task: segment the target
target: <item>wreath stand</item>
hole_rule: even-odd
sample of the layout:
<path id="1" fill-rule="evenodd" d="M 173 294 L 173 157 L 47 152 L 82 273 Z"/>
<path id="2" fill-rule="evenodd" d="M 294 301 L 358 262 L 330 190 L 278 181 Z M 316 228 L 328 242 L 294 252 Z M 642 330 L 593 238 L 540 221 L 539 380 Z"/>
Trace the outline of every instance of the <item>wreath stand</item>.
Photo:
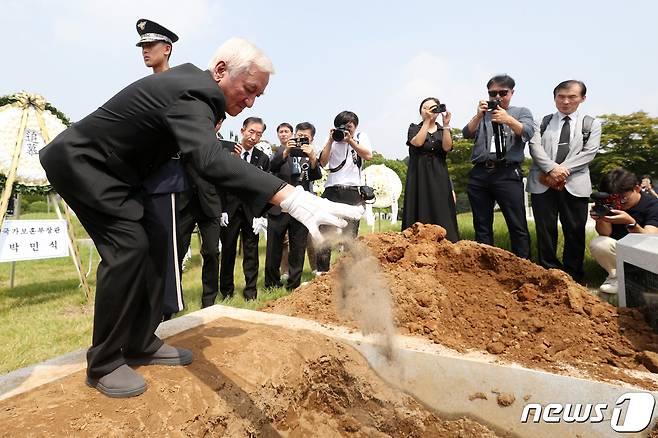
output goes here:
<path id="1" fill-rule="evenodd" d="M 43 112 L 46 108 L 45 101 L 39 94 L 18 93 L 12 96 L 13 100 L 12 106 L 22 108 L 22 115 L 19 129 L 17 133 L 11 164 L 0 200 L 0 230 L 3 226 L 9 202 L 16 179 L 17 171 L 30 108 L 34 109 L 44 143 L 48 144 L 51 140 L 44 121 Z M 49 193 L 49 199 L 54 206 L 59 219 L 65 218 L 69 235 L 68 243 L 70 254 L 79 277 L 86 301 L 89 302 L 91 295 L 91 291 L 84 271 L 83 271 L 78 249 L 75 240 L 74 230 L 68 205 L 62 200 L 61 209 L 55 194 Z M 11 287 L 13 287 L 13 275 L 16 262 L 12 262 L 11 277 Z M 20 206 L 18 210 L 20 215 Z"/>

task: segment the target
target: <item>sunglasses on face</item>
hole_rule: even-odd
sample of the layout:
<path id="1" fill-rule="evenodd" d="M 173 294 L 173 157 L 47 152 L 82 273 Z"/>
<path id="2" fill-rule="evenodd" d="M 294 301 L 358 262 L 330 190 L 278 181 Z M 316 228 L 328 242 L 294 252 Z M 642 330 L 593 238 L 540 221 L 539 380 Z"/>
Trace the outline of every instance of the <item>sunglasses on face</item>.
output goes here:
<path id="1" fill-rule="evenodd" d="M 491 98 L 498 96 L 503 97 L 507 96 L 510 90 L 504 89 L 502 90 L 489 90 L 488 93 L 489 97 L 493 97 Z"/>

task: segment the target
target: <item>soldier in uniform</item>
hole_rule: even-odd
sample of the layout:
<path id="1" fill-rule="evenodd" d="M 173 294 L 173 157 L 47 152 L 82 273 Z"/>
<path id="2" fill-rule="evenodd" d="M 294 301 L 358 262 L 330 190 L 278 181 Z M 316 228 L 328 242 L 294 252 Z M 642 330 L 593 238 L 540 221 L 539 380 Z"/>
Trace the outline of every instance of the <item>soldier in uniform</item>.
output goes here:
<path id="1" fill-rule="evenodd" d="M 187 187 L 185 174 L 178 155 L 171 158 L 168 162 L 145 180 L 143 186 L 146 195 L 144 199 L 144 220 L 148 224 L 145 228 L 149 236 L 150 252 L 156 274 L 152 277 L 154 284 L 150 287 L 163 292 L 162 313 L 167 316 L 180 311 L 184 308 L 181 280 L 181 275 L 178 239 L 178 218 L 177 195 L 185 191 Z M 145 65 L 152 68 L 154 74 L 169 70 L 169 60 L 172 50 L 172 45 L 179 39 L 176 34 L 155 22 L 147 19 L 139 19 L 135 25 L 140 38 L 136 45 L 141 48 Z"/>

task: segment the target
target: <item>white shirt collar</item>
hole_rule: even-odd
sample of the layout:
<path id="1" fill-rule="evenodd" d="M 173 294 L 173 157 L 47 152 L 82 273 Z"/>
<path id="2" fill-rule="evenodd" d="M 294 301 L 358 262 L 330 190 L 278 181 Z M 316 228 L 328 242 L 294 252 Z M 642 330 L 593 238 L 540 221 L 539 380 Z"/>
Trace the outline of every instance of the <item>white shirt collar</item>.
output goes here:
<path id="1" fill-rule="evenodd" d="M 569 116 L 571 121 L 574 121 L 578 119 L 578 110 L 577 110 L 572 113 L 567 115 L 559 111 L 557 113 L 559 117 L 559 121 L 562 122 L 564 118 L 564 117 Z"/>

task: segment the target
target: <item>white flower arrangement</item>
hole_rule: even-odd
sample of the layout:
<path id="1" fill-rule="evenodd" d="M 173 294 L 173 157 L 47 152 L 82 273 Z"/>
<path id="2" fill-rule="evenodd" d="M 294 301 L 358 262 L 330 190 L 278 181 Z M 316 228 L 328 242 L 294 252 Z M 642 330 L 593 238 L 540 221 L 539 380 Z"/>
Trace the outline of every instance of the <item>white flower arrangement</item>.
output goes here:
<path id="1" fill-rule="evenodd" d="M 21 143 L 21 153 L 16 172 L 15 184 L 30 187 L 43 187 L 49 185 L 45 172 L 39 161 L 39 152 L 46 144 L 38 121 L 35 107 L 31 105 L 27 107 L 28 113 L 26 126 Z M 0 107 L 0 175 L 6 177 L 10 171 L 23 113 L 22 107 L 12 103 Z M 64 122 L 56 115 L 47 110 L 43 110 L 42 115 L 49 139 L 52 139 L 67 128 Z"/>
<path id="2" fill-rule="evenodd" d="M 385 165 L 372 165 L 368 167 L 363 171 L 365 183 L 369 186 L 373 188 L 376 196 L 373 208 L 387 208 L 397 203 L 402 191 L 402 184 L 400 179 L 396 173 Z"/>

